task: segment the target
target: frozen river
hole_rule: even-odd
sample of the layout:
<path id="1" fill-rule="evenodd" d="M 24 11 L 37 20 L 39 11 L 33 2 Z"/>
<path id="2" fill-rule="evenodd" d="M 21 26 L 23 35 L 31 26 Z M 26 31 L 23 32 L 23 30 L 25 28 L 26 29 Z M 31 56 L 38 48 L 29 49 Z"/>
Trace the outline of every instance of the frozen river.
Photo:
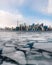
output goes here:
<path id="1" fill-rule="evenodd" d="M 52 32 L 10 32 L 0 31 L 0 65 L 52 65 Z"/>

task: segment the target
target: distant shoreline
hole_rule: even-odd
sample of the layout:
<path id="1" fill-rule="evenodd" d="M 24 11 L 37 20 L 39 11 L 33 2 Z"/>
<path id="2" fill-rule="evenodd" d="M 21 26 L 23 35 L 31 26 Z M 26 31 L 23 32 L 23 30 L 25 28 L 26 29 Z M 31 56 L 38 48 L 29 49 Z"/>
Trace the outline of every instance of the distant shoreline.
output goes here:
<path id="1" fill-rule="evenodd" d="M 0 30 L 1 33 L 2 31 L 5 32 L 52 32 L 52 31 L 22 31 L 10 30 Z"/>

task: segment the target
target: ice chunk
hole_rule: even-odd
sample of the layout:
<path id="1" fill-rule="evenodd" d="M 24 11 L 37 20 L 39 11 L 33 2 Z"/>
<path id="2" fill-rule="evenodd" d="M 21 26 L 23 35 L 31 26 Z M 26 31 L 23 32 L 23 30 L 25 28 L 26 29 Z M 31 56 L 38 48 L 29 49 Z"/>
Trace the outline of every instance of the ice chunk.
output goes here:
<path id="1" fill-rule="evenodd" d="M 21 51 L 16 51 L 16 52 L 8 54 L 4 54 L 2 55 L 6 56 L 10 58 L 23 65 L 24 64 L 26 64 L 26 61 L 24 53 Z"/>
<path id="2" fill-rule="evenodd" d="M 4 45 L 7 47 L 15 47 L 15 45 L 10 43 L 11 44 L 7 43 Z"/>
<path id="3" fill-rule="evenodd" d="M 49 51 L 51 51 L 52 53 L 52 43 L 35 43 L 33 47 L 39 49 L 43 49 Z"/>
<path id="4" fill-rule="evenodd" d="M 35 43 L 33 47 L 38 48 L 43 48 L 41 49 L 48 48 L 52 48 L 52 43 Z"/>
<path id="5" fill-rule="evenodd" d="M 17 65 L 15 64 L 9 63 L 5 62 L 4 61 L 2 65 Z"/>
<path id="6" fill-rule="evenodd" d="M 47 54 L 49 53 L 43 52 L 44 57 L 46 58 L 50 58 L 52 57 Z"/>
<path id="7" fill-rule="evenodd" d="M 15 52 L 16 51 L 14 47 L 3 47 L 3 51 L 2 52 L 3 54 L 8 53 Z"/>

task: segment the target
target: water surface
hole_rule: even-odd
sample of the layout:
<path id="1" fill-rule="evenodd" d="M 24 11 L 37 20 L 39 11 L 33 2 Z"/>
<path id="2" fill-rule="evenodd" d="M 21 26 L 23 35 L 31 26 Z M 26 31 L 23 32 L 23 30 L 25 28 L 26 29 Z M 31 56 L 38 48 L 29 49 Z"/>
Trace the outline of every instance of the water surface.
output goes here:
<path id="1" fill-rule="evenodd" d="M 13 32 L 5 31 L 7 32 L 3 31 L 0 31 L 0 65 L 52 65 L 52 32 Z"/>

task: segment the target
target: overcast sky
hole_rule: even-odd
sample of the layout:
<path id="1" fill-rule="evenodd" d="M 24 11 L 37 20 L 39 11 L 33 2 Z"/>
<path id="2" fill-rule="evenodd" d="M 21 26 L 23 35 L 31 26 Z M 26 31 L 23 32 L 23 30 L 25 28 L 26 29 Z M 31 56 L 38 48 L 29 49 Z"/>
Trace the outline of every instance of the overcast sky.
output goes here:
<path id="1" fill-rule="evenodd" d="M 46 25 L 47 24 L 48 25 L 52 25 L 52 0 L 0 0 L 0 27 L 6 27 L 4 26 L 13 27 L 11 26 L 15 27 L 17 25 L 17 21 L 18 21 L 18 25 L 19 24 L 26 22 L 26 24 L 39 23 L 44 23 Z"/>

